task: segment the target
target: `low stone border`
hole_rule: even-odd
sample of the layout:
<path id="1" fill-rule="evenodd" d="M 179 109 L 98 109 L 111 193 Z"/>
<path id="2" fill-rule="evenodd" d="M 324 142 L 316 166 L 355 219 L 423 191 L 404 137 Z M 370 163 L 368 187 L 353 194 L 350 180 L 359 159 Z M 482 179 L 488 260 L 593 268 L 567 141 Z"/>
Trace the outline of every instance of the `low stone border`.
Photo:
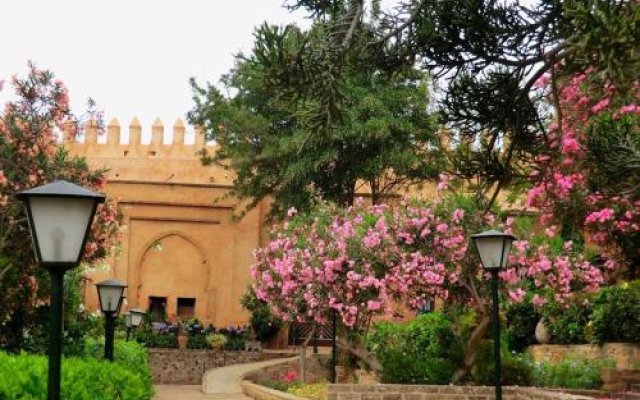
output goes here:
<path id="1" fill-rule="evenodd" d="M 154 384 L 189 384 L 196 385 L 201 383 L 204 373 L 210 369 L 239 364 L 258 362 L 279 358 L 290 357 L 295 354 L 278 352 L 255 352 L 233 351 L 177 349 L 156 349 L 150 348 L 148 352 L 148 363 Z"/>
<path id="2" fill-rule="evenodd" d="M 398 385 L 388 384 L 368 385 L 346 384 L 329 384 L 328 389 L 328 400 L 459 400 L 494 400 L 494 388 L 483 386 L 426 385 Z M 503 387 L 503 400 L 593 400 L 593 397 L 555 392 L 529 387 Z"/>
<path id="3" fill-rule="evenodd" d="M 284 392 L 273 389 L 244 380 L 241 384 L 243 392 L 246 396 L 256 400 L 308 400 L 303 398 Z"/>

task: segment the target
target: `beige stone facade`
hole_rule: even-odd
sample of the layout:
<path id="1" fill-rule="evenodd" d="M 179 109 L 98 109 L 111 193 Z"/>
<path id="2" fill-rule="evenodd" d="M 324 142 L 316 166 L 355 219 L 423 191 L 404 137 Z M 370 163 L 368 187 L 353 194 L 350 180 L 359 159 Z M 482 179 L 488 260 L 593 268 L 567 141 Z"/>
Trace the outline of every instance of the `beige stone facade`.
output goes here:
<path id="1" fill-rule="evenodd" d="M 195 144 L 185 144 L 185 127 L 179 119 L 172 128 L 172 144 L 163 144 L 164 126 L 157 120 L 151 128 L 151 143 L 141 144 L 142 128 L 135 118 L 129 125 L 129 144 L 121 144 L 121 127 L 115 119 L 108 124 L 106 143 L 99 143 L 95 129 L 88 129 L 84 143 L 64 142 L 73 154 L 86 157 L 92 166 L 109 168 L 106 196 L 118 202 L 123 215 L 124 233 L 118 254 L 110 260 L 108 269 L 90 272 L 85 290 L 85 304 L 90 309 L 97 309 L 98 305 L 94 283 L 106 278 L 118 278 L 128 283 L 127 302 L 129 308 L 139 307 L 146 310 L 163 308 L 167 316 L 194 317 L 219 327 L 248 322 L 248 316 L 238 303 L 249 281 L 249 269 L 252 259 L 252 250 L 261 244 L 264 205 L 259 206 L 239 221 L 231 220 L 235 199 L 225 198 L 231 186 L 230 176 L 221 167 L 203 167 L 196 152 L 206 148 L 210 151 L 215 149 L 205 144 L 202 133 L 196 132 Z"/>

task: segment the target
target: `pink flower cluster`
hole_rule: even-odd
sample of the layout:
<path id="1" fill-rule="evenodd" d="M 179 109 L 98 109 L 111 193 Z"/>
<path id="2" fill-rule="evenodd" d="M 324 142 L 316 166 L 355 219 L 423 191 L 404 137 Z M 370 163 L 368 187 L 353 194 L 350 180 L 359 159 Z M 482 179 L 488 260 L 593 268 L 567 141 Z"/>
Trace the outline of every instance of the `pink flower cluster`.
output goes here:
<path id="1" fill-rule="evenodd" d="M 388 315 L 401 303 L 412 309 L 419 309 L 435 297 L 447 298 L 447 285 L 457 280 L 456 267 L 465 256 L 468 244 L 462 227 L 464 212 L 458 209 L 447 219 L 436 216 L 431 208 L 412 206 L 406 203 L 393 209 L 383 205 L 366 207 L 360 202 L 347 210 L 327 208 L 311 221 L 289 220 L 272 232 L 272 240 L 268 245 L 255 251 L 255 262 L 251 269 L 254 289 L 258 297 L 270 304 L 275 314 L 284 320 L 315 321 L 325 325 L 333 311 L 337 312 L 345 325 L 354 329 L 368 322 L 371 315 Z"/>
<path id="2" fill-rule="evenodd" d="M 535 186 L 529 190 L 526 205 L 544 211 L 540 221 L 545 225 L 561 219 L 574 202 L 586 204 L 581 224 L 586 228 L 593 242 L 602 246 L 604 253 L 614 243 L 613 236 L 621 233 L 638 232 L 640 224 L 640 201 L 624 195 L 597 193 L 588 183 L 591 167 L 587 162 L 587 150 L 585 144 L 589 134 L 593 135 L 606 133 L 591 129 L 599 118 L 610 116 L 614 121 L 627 114 L 640 114 L 640 106 L 634 103 L 620 106 L 616 101 L 617 89 L 611 85 L 606 83 L 600 87 L 594 83 L 598 79 L 593 79 L 594 69 L 589 69 L 562 82 L 559 93 L 560 120 L 550 123 L 546 151 L 535 158 L 534 169 L 530 177 Z M 550 82 L 548 77 L 537 82 L 538 87 L 548 86 Z M 640 96 L 636 86 L 635 96 Z"/>

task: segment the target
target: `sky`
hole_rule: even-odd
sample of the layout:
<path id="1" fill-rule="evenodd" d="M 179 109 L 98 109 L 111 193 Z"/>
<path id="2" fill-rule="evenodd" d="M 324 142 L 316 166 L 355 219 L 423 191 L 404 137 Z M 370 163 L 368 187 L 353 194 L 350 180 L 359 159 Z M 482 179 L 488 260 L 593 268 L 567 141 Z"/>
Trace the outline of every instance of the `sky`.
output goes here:
<path id="1" fill-rule="evenodd" d="M 123 126 L 128 126 L 133 117 L 138 117 L 143 128 L 143 136 L 148 136 L 153 122 L 157 117 L 164 121 L 166 133 L 178 117 L 184 119 L 192 104 L 188 79 L 193 76 L 201 82 L 208 81 L 215 82 L 233 66 L 233 55 L 241 51 L 248 53 L 252 48 L 254 28 L 266 20 L 275 24 L 297 23 L 302 26 L 309 26 L 302 12 L 292 13 L 282 7 L 283 0 L 120 0 L 98 1 L 66 0 L 3 0 L 0 22 L 0 37 L 3 52 L 0 56 L 0 80 L 9 81 L 13 74 L 26 75 L 28 61 L 32 60 L 41 68 L 50 70 L 68 86 L 73 111 L 80 114 L 86 109 L 86 100 L 91 96 L 105 113 L 106 120 L 116 117 Z M 6 101 L 11 91 L 10 85 L 6 84 L 0 95 L 0 105 Z"/>

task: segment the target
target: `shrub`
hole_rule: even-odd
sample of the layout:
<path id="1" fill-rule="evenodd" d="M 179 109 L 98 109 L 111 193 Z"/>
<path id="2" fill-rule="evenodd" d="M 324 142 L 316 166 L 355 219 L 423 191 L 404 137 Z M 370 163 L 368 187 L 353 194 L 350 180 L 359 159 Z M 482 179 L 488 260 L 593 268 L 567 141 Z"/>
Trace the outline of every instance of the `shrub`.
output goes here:
<path id="1" fill-rule="evenodd" d="M 141 344 L 132 341 L 116 340 L 114 343 L 114 362 L 131 371 L 141 377 L 142 379 L 147 380 L 151 383 L 151 377 L 147 361 L 147 351 Z M 95 339 L 87 339 L 84 348 L 84 357 L 103 360 L 104 354 L 104 341 Z"/>
<path id="2" fill-rule="evenodd" d="M 208 342 L 206 334 L 200 333 L 196 333 L 190 334 L 188 336 L 187 348 L 192 349 L 210 349 L 211 347 Z"/>
<path id="3" fill-rule="evenodd" d="M 327 399 L 327 387 L 326 382 L 319 382 L 321 383 L 309 384 L 301 384 L 293 385 L 288 388 L 287 393 L 289 393 L 299 397 L 314 400 L 323 400 Z"/>
<path id="4" fill-rule="evenodd" d="M 509 350 L 520 352 L 524 351 L 527 347 L 535 343 L 535 329 L 540 316 L 536 311 L 532 303 L 525 302 L 509 304 L 506 313 L 506 333 L 508 346 Z"/>
<path id="5" fill-rule="evenodd" d="M 545 312 L 545 322 L 549 330 L 551 341 L 554 344 L 583 344 L 587 342 L 584 333 L 589 320 L 589 316 L 591 312 L 591 308 L 588 301 L 576 302 L 567 307 L 557 304 L 553 306 L 549 306 Z"/>
<path id="6" fill-rule="evenodd" d="M 147 400 L 152 398 L 153 390 L 150 382 L 134 372 L 137 367 L 128 368 L 118 362 L 113 363 L 92 358 L 65 358 L 62 362 L 61 397 L 66 400 L 83 400 L 87 399 L 98 400 Z M 0 398 L 4 400 L 31 399 L 45 399 L 47 387 L 47 359 L 43 356 L 23 354 L 17 355 L 9 355 L 0 351 Z"/>
<path id="7" fill-rule="evenodd" d="M 462 357 L 462 347 L 453 331 L 451 322 L 440 313 L 422 314 L 413 321 L 406 325 L 383 322 L 376 325 L 372 333 L 367 340 L 368 347 L 381 363 L 383 367 L 381 378 L 383 382 L 390 383 L 441 384 L 449 382 Z"/>
<path id="8" fill-rule="evenodd" d="M 228 341 L 227 337 L 223 334 L 219 333 L 214 333 L 207 335 L 206 339 L 209 344 L 212 348 L 220 349 L 224 347 L 224 346 Z"/>
<path id="9" fill-rule="evenodd" d="M 265 341 L 277 333 L 282 327 L 282 321 L 273 315 L 270 308 L 267 303 L 258 299 L 251 286 L 249 286 L 241 301 L 242 306 L 246 309 L 251 312 L 250 324 L 254 334 L 255 334 L 256 340 Z"/>
<path id="10" fill-rule="evenodd" d="M 640 281 L 633 281 L 633 282 L 605 288 L 600 291 L 594 300 L 593 309 L 591 316 L 591 321 L 586 330 L 587 335 L 592 342 L 600 344 L 607 342 L 631 342 L 635 343 L 640 341 Z"/>
<path id="11" fill-rule="evenodd" d="M 502 367 L 501 369 L 502 385 L 514 385 L 525 386 L 530 385 L 532 369 L 530 358 L 526 355 L 508 352 L 507 340 L 503 340 L 501 347 L 501 361 Z M 494 385 L 495 369 L 493 340 L 485 340 L 479 345 L 476 365 L 472 371 L 472 377 L 475 384 L 482 385 Z"/>
<path id="12" fill-rule="evenodd" d="M 601 372 L 603 368 L 608 368 L 615 367 L 615 361 L 610 359 L 604 360 L 590 360 L 575 357 L 568 358 L 558 363 L 542 362 L 535 365 L 532 371 L 532 384 L 536 386 L 556 388 L 575 389 L 596 389 L 600 387 L 602 383 Z"/>

